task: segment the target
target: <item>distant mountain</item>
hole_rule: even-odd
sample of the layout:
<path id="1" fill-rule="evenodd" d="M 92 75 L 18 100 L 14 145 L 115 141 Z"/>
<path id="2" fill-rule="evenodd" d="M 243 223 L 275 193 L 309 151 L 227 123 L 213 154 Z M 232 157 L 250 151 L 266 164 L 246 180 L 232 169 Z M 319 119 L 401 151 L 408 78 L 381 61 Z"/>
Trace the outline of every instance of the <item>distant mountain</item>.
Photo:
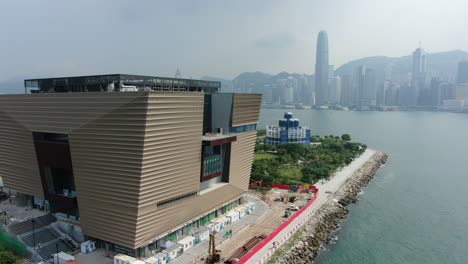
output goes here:
<path id="1" fill-rule="evenodd" d="M 352 61 L 345 64 L 336 69 L 335 74 L 340 75 L 353 74 L 354 69 L 362 65 L 366 65 L 366 67 L 374 69 L 376 72 L 377 79 L 383 81 L 386 75 L 391 76 L 391 80 L 402 81 L 409 80 L 409 74 L 412 69 L 412 55 L 399 57 L 388 57 L 382 56 L 368 57 Z M 455 78 L 459 61 L 468 57 L 468 53 L 461 50 L 454 50 L 452 51 L 433 53 L 428 53 L 426 58 L 429 77 L 435 76 L 447 79 L 451 79 Z"/>
<path id="2" fill-rule="evenodd" d="M 233 85 L 234 89 L 238 92 L 257 92 L 262 89 L 266 86 L 270 86 L 272 81 L 272 75 L 256 71 L 258 72 L 246 72 L 242 73 L 233 80 Z"/>
<path id="3" fill-rule="evenodd" d="M 217 81 L 222 83 L 225 82 L 231 82 L 231 80 L 221 78 L 217 77 L 209 76 L 203 76 L 199 79 L 203 80 L 212 81 Z"/>
<path id="4" fill-rule="evenodd" d="M 305 76 L 310 77 L 306 75 L 294 73 L 289 73 L 284 71 L 274 75 L 257 71 L 258 72 L 246 72 L 242 73 L 233 80 L 233 86 L 236 92 L 262 92 L 267 89 L 274 87 L 279 79 L 286 79 L 292 77 L 298 79 Z"/>
<path id="5" fill-rule="evenodd" d="M 15 80 L 0 81 L 0 94 L 13 94 L 24 93 L 24 81 L 22 80 Z"/>

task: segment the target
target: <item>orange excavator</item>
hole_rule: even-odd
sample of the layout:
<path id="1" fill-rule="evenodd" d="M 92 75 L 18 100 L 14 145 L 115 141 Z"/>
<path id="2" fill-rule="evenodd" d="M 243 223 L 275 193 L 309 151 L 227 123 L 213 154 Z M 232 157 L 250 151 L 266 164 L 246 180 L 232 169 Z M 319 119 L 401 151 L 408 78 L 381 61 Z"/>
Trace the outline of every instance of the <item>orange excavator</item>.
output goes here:
<path id="1" fill-rule="evenodd" d="M 209 247 L 208 252 L 207 263 L 218 263 L 220 260 L 221 259 L 220 250 L 216 250 L 215 243 L 215 237 L 216 231 L 212 231 L 214 232 L 210 233 Z"/>

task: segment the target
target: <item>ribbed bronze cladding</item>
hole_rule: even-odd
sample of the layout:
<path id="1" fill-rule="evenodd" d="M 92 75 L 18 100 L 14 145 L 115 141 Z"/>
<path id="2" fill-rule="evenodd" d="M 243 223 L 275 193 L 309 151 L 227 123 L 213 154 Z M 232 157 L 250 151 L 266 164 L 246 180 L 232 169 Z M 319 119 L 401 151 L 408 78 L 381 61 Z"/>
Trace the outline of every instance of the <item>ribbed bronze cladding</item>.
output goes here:
<path id="1" fill-rule="evenodd" d="M 255 146 L 256 135 L 256 131 L 241 133 L 237 135 L 237 141 L 231 143 L 231 149 L 230 174 L 230 183 L 235 186 L 245 191 L 248 189 L 249 182 L 254 154 L 253 154 Z"/>
<path id="2" fill-rule="evenodd" d="M 142 245 L 159 233 L 174 226 L 179 221 L 184 221 L 188 220 L 189 215 L 182 216 L 186 213 L 178 206 L 182 203 L 178 202 L 157 208 L 158 202 L 189 193 L 199 192 L 199 175 L 201 168 L 201 138 L 203 126 L 203 95 L 193 96 L 191 92 L 166 95 L 159 95 L 150 94 L 148 101 L 146 132 L 144 144 L 144 156 L 141 177 L 141 183 L 137 229 L 135 247 Z M 176 217 L 174 211 L 181 211 L 183 215 Z M 191 197 L 186 200 L 195 199 Z"/>
<path id="3" fill-rule="evenodd" d="M 201 162 L 201 139 L 203 120 L 203 97 L 202 93 L 136 92 L 132 93 L 83 93 L 16 95 L 0 96 L 0 174 L 3 178 L 6 186 L 21 192 L 38 196 L 43 196 L 31 131 L 40 132 L 64 133 L 69 135 L 70 145 L 82 227 L 86 235 L 109 241 L 126 247 L 135 248 L 146 245 L 162 234 L 200 215 L 240 196 L 248 187 L 255 137 L 255 132 L 240 133 L 232 146 L 230 184 L 203 195 L 188 198 L 163 206 L 157 207 L 158 202 L 199 190 L 199 177 Z M 237 111 L 238 118 L 253 123 L 258 121 L 250 114 Z M 253 104 L 249 96 L 236 98 L 239 107 L 244 99 Z M 256 111 L 257 119 L 260 106 L 259 99 Z"/>
<path id="4" fill-rule="evenodd" d="M 162 235 L 171 231 L 176 227 L 188 223 L 189 220 L 199 217 L 204 213 L 215 209 L 223 204 L 241 196 L 245 191 L 231 184 L 229 184 L 205 194 L 178 201 L 168 205 L 159 207 L 155 211 L 149 210 L 143 214 L 139 214 L 138 233 L 137 242 L 136 240 L 135 248 L 146 245 Z"/>
<path id="5" fill-rule="evenodd" d="M 16 160 L 13 165 L 19 168 L 15 174 L 4 174 L 5 170 L 3 166 L 0 169 L 6 185 L 20 192 L 42 196 L 42 189 L 32 137 L 32 132 L 64 133 L 69 135 L 71 153 L 82 228 L 85 234 L 124 245 L 132 245 L 136 232 L 136 226 L 144 141 L 145 134 L 148 93 L 71 93 L 67 94 L 44 94 L 0 96 L 0 110 L 3 116 L 7 116 L 10 122 L 2 120 L 0 131 L 4 134 L 13 128 L 23 130 L 2 139 L 1 146 L 16 141 L 17 150 L 3 150 L 1 157 L 11 157 L 13 152 L 21 153 L 25 158 Z M 35 190 L 30 190 L 33 183 Z"/>
<path id="6" fill-rule="evenodd" d="M 258 122 L 260 112 L 261 102 L 261 94 L 234 94 L 233 103 L 232 126 L 237 126 L 246 124 L 250 124 Z"/>
<path id="7" fill-rule="evenodd" d="M 142 96 L 138 96 L 127 102 L 72 131 L 69 137 L 80 215 L 80 223 L 85 234 L 94 237 L 126 246 L 132 245 L 136 234 L 137 213 L 139 208 L 139 198 L 141 187 L 141 175 L 146 122 L 147 102 L 148 98 L 146 94 Z"/>
<path id="8" fill-rule="evenodd" d="M 0 98 L 0 177 L 2 177 L 5 186 L 20 192 L 40 197 L 44 197 L 36 157 L 32 134 L 29 130 L 19 123 L 5 111 L 6 103 Z"/>

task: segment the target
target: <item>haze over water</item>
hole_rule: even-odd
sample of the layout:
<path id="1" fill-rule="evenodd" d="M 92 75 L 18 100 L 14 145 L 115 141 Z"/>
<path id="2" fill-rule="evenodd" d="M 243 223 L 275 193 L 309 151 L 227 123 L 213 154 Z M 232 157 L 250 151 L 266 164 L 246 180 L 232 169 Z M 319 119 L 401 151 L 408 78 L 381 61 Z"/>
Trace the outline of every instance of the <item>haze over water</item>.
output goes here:
<path id="1" fill-rule="evenodd" d="M 356 140 L 390 155 L 385 167 L 379 171 L 377 177 L 366 187 L 357 204 L 350 206 L 350 214 L 338 234 L 339 239 L 336 245 L 332 245 L 319 259 L 318 264 L 338 264 L 342 263 L 371 264 L 409 263 L 420 264 L 438 263 L 463 264 L 468 263 L 468 139 L 468 115 L 437 112 L 368 112 L 262 109 L 259 128 L 272 124 L 276 124 L 285 111 L 292 111 L 295 117 L 301 119 L 301 124 L 310 126 L 314 135 L 340 135 L 348 132 Z"/>

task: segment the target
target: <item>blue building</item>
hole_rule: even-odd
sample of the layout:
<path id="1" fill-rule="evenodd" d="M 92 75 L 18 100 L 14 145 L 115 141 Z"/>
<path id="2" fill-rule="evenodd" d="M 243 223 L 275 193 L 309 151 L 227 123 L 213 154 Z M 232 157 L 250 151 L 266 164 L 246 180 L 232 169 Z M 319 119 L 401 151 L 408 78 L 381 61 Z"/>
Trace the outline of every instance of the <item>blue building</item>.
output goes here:
<path id="1" fill-rule="evenodd" d="M 311 132 L 310 128 L 300 126 L 299 119 L 293 117 L 292 112 L 287 112 L 284 114 L 284 118 L 279 120 L 279 126 L 276 127 L 272 126 L 266 126 L 266 143 L 271 145 L 275 145 L 291 143 L 298 144 L 310 144 L 311 140 Z"/>

